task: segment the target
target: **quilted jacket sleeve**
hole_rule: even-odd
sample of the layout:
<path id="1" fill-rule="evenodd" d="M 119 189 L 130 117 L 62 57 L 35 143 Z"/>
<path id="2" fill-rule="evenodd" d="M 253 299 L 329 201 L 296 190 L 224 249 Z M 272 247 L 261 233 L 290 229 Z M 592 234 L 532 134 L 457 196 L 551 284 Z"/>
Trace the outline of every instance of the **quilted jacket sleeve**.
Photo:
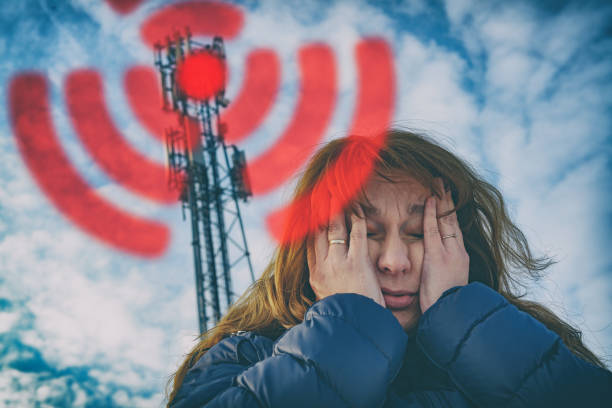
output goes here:
<path id="1" fill-rule="evenodd" d="M 439 367 L 447 371 L 457 387 L 480 407 L 543 407 L 610 406 L 612 399 L 612 373 L 582 360 L 569 351 L 557 334 L 549 330 L 539 321 L 508 303 L 503 296 L 481 283 L 474 282 L 466 286 L 449 289 L 421 318 L 417 332 L 417 342 L 425 354 Z"/>
<path id="2" fill-rule="evenodd" d="M 225 339 L 210 349 L 190 371 L 173 404 L 174 408 L 204 407 L 381 407 L 385 401 L 387 389 L 401 367 L 407 343 L 407 336 L 391 312 L 364 296 L 351 293 L 330 296 L 317 302 L 308 310 L 302 323 L 293 327 L 274 343 L 269 355 L 254 356 L 251 363 L 238 355 L 238 344 L 241 336 L 233 336 Z"/>

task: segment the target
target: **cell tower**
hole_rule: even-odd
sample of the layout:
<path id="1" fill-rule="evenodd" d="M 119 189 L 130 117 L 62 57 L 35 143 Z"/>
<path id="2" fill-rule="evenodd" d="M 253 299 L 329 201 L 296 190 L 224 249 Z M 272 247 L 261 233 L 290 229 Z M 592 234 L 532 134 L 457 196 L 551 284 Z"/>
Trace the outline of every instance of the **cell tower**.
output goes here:
<path id="1" fill-rule="evenodd" d="M 170 188 L 179 190 L 184 220 L 185 208 L 190 212 L 199 328 L 201 334 L 217 323 L 234 300 L 230 272 L 241 264 L 247 264 L 253 283 L 254 277 L 238 200 L 246 201 L 252 194 L 245 168 L 246 162 L 244 152 L 233 145 L 227 146 L 224 141 L 226 126 L 220 120 L 220 110 L 228 105 L 229 101 L 225 97 L 225 85 L 212 96 L 205 99 L 194 99 L 178 86 L 177 69 L 188 56 L 206 52 L 225 63 L 225 52 L 222 38 L 216 36 L 210 44 L 202 44 L 193 40 L 188 30 L 185 36 L 176 33 L 172 39 L 168 37 L 165 46 L 158 44 L 155 49 L 155 62 L 160 74 L 164 110 L 176 112 L 179 116 L 179 127 L 166 129 L 166 142 L 168 165 L 168 180 Z M 231 161 L 228 153 L 231 148 Z"/>

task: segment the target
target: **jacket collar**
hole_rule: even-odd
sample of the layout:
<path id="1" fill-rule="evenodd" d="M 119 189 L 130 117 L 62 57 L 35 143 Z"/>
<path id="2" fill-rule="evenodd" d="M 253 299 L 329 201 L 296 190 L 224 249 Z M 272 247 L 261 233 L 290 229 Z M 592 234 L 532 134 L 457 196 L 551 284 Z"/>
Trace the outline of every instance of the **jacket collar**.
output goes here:
<path id="1" fill-rule="evenodd" d="M 436 389 L 453 389 L 452 383 L 447 373 L 433 364 L 417 345 L 415 334 L 409 334 L 403 365 L 402 366 L 392 385 L 400 395 L 419 390 Z"/>

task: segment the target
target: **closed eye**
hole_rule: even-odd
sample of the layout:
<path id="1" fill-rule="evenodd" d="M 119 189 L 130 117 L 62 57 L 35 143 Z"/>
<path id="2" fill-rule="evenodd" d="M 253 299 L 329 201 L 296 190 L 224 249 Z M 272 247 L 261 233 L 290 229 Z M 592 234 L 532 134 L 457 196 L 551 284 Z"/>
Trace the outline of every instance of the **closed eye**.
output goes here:
<path id="1" fill-rule="evenodd" d="M 380 237 L 382 234 L 382 232 L 376 229 L 368 229 L 367 232 L 367 238 L 370 239 L 375 239 L 380 238 Z"/>
<path id="2" fill-rule="evenodd" d="M 408 240 L 411 241 L 419 241 L 423 239 L 424 237 L 424 235 L 422 234 L 406 234 Z"/>
<path id="3" fill-rule="evenodd" d="M 424 238 L 424 234 L 406 234 L 406 236 L 409 240 L 414 241 L 422 240 Z M 370 239 L 374 239 L 380 237 L 380 233 L 375 231 L 368 231 L 367 234 L 367 238 Z"/>

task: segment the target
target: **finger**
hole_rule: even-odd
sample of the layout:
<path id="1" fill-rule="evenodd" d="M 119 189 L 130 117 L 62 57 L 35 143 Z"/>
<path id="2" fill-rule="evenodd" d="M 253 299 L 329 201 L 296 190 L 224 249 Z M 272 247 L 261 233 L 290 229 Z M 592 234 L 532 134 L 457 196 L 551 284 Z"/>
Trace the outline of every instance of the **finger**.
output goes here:
<path id="1" fill-rule="evenodd" d="M 329 219 L 329 208 L 330 194 L 326 187 L 320 182 L 318 182 L 313 189 L 311 193 L 311 206 L 314 218 L 315 228 L 327 226 Z"/>
<path id="2" fill-rule="evenodd" d="M 438 222 L 441 238 L 445 248 L 463 247 L 463 239 L 461 230 L 458 223 L 455 207 L 452 197 L 452 192 L 448 189 L 444 188 L 444 184 L 441 178 L 437 178 L 438 187 L 444 192 L 437 208 L 439 216 Z"/>
<path id="3" fill-rule="evenodd" d="M 326 259 L 328 254 L 328 243 L 327 236 L 328 234 L 326 225 L 317 229 L 315 233 L 314 242 L 314 253 L 315 257 L 314 264 L 316 265 L 317 261 L 322 263 L 322 260 Z"/>
<path id="4" fill-rule="evenodd" d="M 330 221 L 328 227 L 328 240 L 347 240 L 347 234 L 344 213 L 339 202 L 337 197 L 332 195 L 330 202 Z M 339 254 L 346 255 L 347 249 L 346 243 L 344 244 L 329 244 L 328 254 Z"/>
<path id="5" fill-rule="evenodd" d="M 448 201 L 448 197 L 446 192 L 444 186 L 443 182 L 441 178 L 436 178 L 435 182 L 438 190 L 441 192 L 440 199 L 437 200 L 436 212 L 438 217 L 438 226 L 441 236 L 451 235 L 456 233 L 455 226 L 451 221 L 448 215 L 443 215 L 452 210 L 452 204 Z"/>
<path id="6" fill-rule="evenodd" d="M 424 248 L 426 254 L 436 254 L 440 253 L 443 247 L 436 217 L 436 196 L 430 196 L 426 201 L 424 213 L 423 225 L 424 237 Z"/>
<path id="7" fill-rule="evenodd" d="M 367 237 L 367 230 L 365 216 L 360 205 L 357 205 L 357 214 L 351 213 L 351 224 L 350 239 L 348 251 L 348 256 L 357 256 L 360 254 L 368 254 Z"/>
<path id="8" fill-rule="evenodd" d="M 464 247 L 463 236 L 458 220 L 457 215 L 455 204 L 452 197 L 452 193 L 450 189 L 446 192 L 445 197 L 446 204 L 448 209 L 454 211 L 445 217 L 445 222 L 449 225 L 453 232 L 456 235 L 456 239 L 454 239 L 460 247 Z"/>

